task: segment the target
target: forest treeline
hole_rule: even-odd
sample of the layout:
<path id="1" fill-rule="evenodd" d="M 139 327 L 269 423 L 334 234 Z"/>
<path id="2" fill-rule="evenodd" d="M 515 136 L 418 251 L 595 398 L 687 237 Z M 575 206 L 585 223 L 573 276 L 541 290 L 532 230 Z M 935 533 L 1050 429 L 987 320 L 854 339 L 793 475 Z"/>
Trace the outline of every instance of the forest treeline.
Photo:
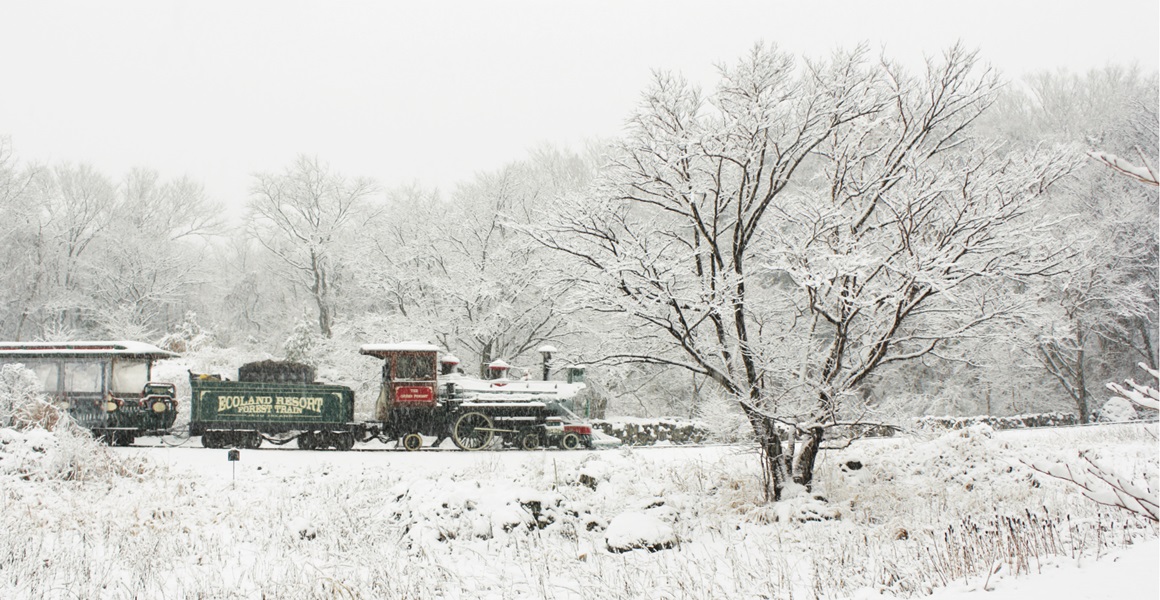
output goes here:
<path id="1" fill-rule="evenodd" d="M 381 182 L 341 172 L 320 156 L 302 155 L 279 171 L 253 174 L 244 218 L 231 219 L 194 179 L 164 179 L 148 166 L 113 175 L 84 164 L 42 164 L 23 158 L 8 138 L 0 144 L 1 338 L 11 340 L 123 338 L 192 346 L 237 347 L 326 363 L 328 349 L 412 338 L 438 343 L 476 370 L 497 357 L 538 374 L 541 344 L 560 347 L 557 363 L 584 362 L 619 413 L 713 417 L 739 398 L 794 425 L 806 441 L 826 426 L 903 414 L 1009 414 L 1066 409 L 1088 418 L 1107 397 L 1104 383 L 1144 375 L 1135 364 L 1157 365 L 1158 191 L 1090 158 L 1094 150 L 1156 168 L 1158 75 L 1116 66 L 1081 74 L 1054 71 L 1008 82 L 971 52 L 953 47 L 919 70 L 907 70 L 860 47 L 811 62 L 763 45 L 721 71 L 716 88 L 699 90 L 675 73 L 658 73 L 619 137 L 579 150 L 545 146 L 530 150 L 526 158 L 443 190 Z M 794 469 L 809 481 L 809 453 Z"/>

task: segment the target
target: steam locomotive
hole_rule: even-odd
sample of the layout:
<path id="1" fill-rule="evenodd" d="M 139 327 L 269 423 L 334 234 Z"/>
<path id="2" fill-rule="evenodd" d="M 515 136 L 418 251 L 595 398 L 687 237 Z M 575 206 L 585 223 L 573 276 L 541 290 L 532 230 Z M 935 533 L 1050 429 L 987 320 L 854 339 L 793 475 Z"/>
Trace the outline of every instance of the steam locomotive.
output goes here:
<path id="1" fill-rule="evenodd" d="M 348 450 L 357 442 L 376 440 L 396 443 L 406 450 L 418 450 L 433 436 L 436 445 L 448 437 L 460 449 L 471 451 L 502 446 L 529 449 L 551 445 L 565 449 L 592 448 L 592 429 L 563 404 L 583 388 L 582 371 L 570 372 L 570 382 L 490 380 L 472 379 L 455 372 L 453 356 L 439 360 L 439 347 L 421 343 L 363 345 L 359 353 L 382 360 L 380 392 L 376 402 L 374 420 L 355 420 L 355 393 L 349 387 L 316 383 L 314 368 L 297 363 L 266 361 L 242 366 L 235 381 L 218 375 L 190 373 L 191 386 L 189 435 L 200 436 L 203 446 L 257 448 L 264 442 L 281 445 L 296 441 L 298 448 Z M 129 445 L 139 436 L 172 434 L 179 404 L 173 384 L 151 382 L 153 361 L 176 356 L 156 347 L 135 342 L 82 342 L 65 344 L 0 343 L 0 363 L 22 362 L 36 373 L 47 394 L 67 404 L 68 412 L 94 435 L 112 444 Z"/>

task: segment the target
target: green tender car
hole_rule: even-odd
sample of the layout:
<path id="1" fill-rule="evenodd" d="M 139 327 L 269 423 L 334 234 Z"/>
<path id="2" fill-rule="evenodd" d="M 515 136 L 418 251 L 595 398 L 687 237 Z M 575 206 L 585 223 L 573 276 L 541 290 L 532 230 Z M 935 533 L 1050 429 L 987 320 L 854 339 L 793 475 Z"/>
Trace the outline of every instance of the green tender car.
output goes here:
<path id="1" fill-rule="evenodd" d="M 310 449 L 330 447 L 340 450 L 349 450 L 354 444 L 357 426 L 354 422 L 354 392 L 344 386 L 288 381 L 286 377 L 268 378 L 264 381 L 224 381 L 217 377 L 191 373 L 191 411 L 190 434 L 201 436 L 203 447 L 214 448 L 232 446 L 250 448 L 259 447 L 263 439 L 278 443 L 278 439 L 269 437 L 291 434 L 301 448 Z"/>

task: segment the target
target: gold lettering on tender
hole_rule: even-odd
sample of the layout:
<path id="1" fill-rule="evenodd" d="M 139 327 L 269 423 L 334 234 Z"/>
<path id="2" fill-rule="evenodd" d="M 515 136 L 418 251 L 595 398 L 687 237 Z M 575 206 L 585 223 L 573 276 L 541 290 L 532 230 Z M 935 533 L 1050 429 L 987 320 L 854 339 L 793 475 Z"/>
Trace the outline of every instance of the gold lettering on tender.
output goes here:
<path id="1" fill-rule="evenodd" d="M 274 398 L 269 396 L 256 396 L 224 395 L 218 397 L 218 412 L 223 412 L 233 410 L 234 412 L 251 414 L 258 413 L 269 413 L 274 402 Z"/>
<path id="2" fill-rule="evenodd" d="M 232 411 L 237 413 L 252 414 L 286 414 L 321 413 L 325 399 L 320 397 L 274 396 L 218 395 L 218 412 Z"/>
<path id="3" fill-rule="evenodd" d="M 281 414 L 303 414 L 304 412 L 321 413 L 324 399 L 317 397 L 280 397 L 274 397 L 274 412 Z"/>

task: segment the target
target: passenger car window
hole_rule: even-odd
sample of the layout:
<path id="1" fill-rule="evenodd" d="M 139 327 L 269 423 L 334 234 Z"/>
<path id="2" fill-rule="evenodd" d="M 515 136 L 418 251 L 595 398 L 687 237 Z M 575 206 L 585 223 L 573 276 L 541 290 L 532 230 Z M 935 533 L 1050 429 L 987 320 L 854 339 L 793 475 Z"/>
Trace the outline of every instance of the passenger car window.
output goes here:
<path id="1" fill-rule="evenodd" d="M 23 364 L 35 373 L 37 379 L 40 383 L 43 392 L 51 394 L 58 392 L 59 380 L 58 376 L 59 372 L 59 363 L 55 361 L 33 360 L 27 360 Z"/>
<path id="2" fill-rule="evenodd" d="M 66 362 L 64 366 L 65 379 L 63 392 L 98 393 L 102 391 L 103 364 L 91 362 Z"/>
<path id="3" fill-rule="evenodd" d="M 116 394 L 139 394 L 143 390 L 148 378 L 148 364 L 144 361 L 137 361 L 117 360 L 113 363 L 111 387 L 111 391 Z"/>

